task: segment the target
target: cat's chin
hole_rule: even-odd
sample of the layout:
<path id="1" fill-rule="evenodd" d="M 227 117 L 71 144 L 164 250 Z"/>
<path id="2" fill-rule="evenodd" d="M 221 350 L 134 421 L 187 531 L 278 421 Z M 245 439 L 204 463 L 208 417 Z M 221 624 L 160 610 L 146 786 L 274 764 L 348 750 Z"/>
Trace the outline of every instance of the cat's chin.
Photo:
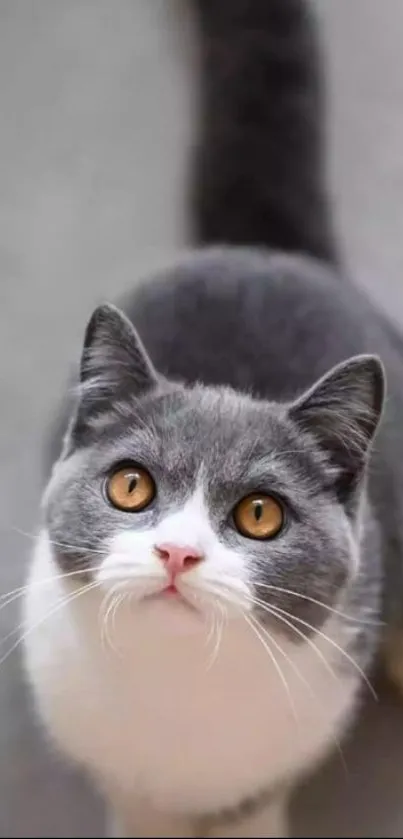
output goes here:
<path id="1" fill-rule="evenodd" d="M 216 598 L 212 599 L 209 593 L 195 587 L 186 585 L 181 588 L 176 588 L 169 586 L 163 586 L 158 590 L 131 597 L 129 607 L 131 618 L 135 624 L 140 623 L 159 632 L 159 631 L 183 635 L 196 634 L 208 635 L 212 630 L 212 626 L 219 621 L 223 622 L 223 608 L 218 607 Z M 228 608 L 225 608 L 226 620 L 229 616 Z"/>
<path id="2" fill-rule="evenodd" d="M 147 624 L 164 633 L 184 635 L 206 633 L 207 615 L 202 609 L 198 608 L 179 594 L 167 595 L 162 593 L 144 598 L 132 606 L 133 611 L 139 619 L 143 618 Z"/>

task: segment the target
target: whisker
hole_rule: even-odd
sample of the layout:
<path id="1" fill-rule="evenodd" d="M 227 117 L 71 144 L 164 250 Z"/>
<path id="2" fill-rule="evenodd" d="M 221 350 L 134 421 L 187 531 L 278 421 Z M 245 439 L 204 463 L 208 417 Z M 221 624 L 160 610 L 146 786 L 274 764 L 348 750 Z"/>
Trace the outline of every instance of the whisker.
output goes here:
<path id="1" fill-rule="evenodd" d="M 272 605 L 272 608 L 278 612 L 292 618 L 292 620 L 296 621 L 307 628 L 309 630 L 317 634 L 337 650 L 355 669 L 364 681 L 375 700 L 378 701 L 378 696 L 368 677 L 352 656 L 333 639 L 321 630 L 314 627 L 302 618 L 295 616 L 290 616 L 289 613 L 277 606 Z"/>
<path id="2" fill-rule="evenodd" d="M 154 582 L 158 579 L 161 583 L 165 578 L 161 571 L 147 569 L 145 572 L 143 569 L 133 568 L 133 563 L 132 560 L 127 562 L 127 565 L 120 568 L 113 568 L 111 572 L 103 571 L 100 583 L 104 585 L 111 582 L 125 586 L 133 581 L 140 582 Z"/>
<path id="3" fill-rule="evenodd" d="M 116 653 L 114 646 L 110 636 L 108 622 L 109 615 L 114 604 L 114 601 L 117 595 L 116 590 L 113 588 L 107 592 L 103 599 L 100 607 L 101 623 L 101 641 L 105 649 L 109 649 Z"/>
<path id="4" fill-rule="evenodd" d="M 216 588 L 209 588 L 210 591 L 220 596 L 224 596 L 226 600 L 240 609 L 245 619 L 247 618 L 242 608 L 242 605 L 227 588 L 223 592 L 223 588 L 219 583 Z M 251 614 L 247 615 L 270 640 L 273 644 L 289 662 L 293 667 L 297 667 L 291 660 L 273 637 L 266 627 L 263 627 L 256 618 L 256 617 Z M 253 599 L 249 595 L 248 600 L 253 603 Z M 289 687 L 287 683 L 287 692 Z"/>
<path id="5" fill-rule="evenodd" d="M 208 664 L 207 670 L 211 669 L 218 657 L 219 650 L 222 640 L 225 623 L 225 619 L 226 615 L 224 606 L 219 600 L 215 600 L 215 605 L 219 612 L 217 623 L 214 624 L 217 629 L 216 639 L 213 650 L 212 655 Z M 221 620 L 218 618 L 221 617 Z"/>
<path id="6" fill-rule="evenodd" d="M 88 545 L 79 545 L 53 540 L 48 537 L 48 542 L 54 546 L 72 550 L 77 551 L 87 552 L 93 554 L 106 555 L 106 551 L 101 549 L 96 549 Z M 38 538 L 38 533 L 29 533 L 17 527 L 12 526 L 11 530 L 35 542 Z"/>
<path id="7" fill-rule="evenodd" d="M 114 590 L 111 593 L 110 602 L 105 614 L 105 627 L 106 637 L 110 648 L 115 655 L 118 655 L 117 651 L 115 647 L 109 625 L 109 620 L 111 616 L 117 600 L 122 596 Z"/>
<path id="8" fill-rule="evenodd" d="M 1 638 L 0 639 L 0 645 L 2 645 L 14 635 L 21 630 L 24 624 L 21 621 L 18 626 L 10 630 L 6 635 Z M 7 605 L 9 604 L 4 604 Z"/>
<path id="9" fill-rule="evenodd" d="M 299 731 L 299 723 L 295 705 L 293 699 L 289 685 L 279 664 L 273 652 L 255 624 L 251 620 L 250 616 L 246 614 L 244 610 L 241 609 L 241 614 L 266 651 L 270 658 L 278 674 L 287 696 L 293 716 Z"/>
<path id="10" fill-rule="evenodd" d="M 308 681 L 303 675 L 297 665 L 285 651 L 280 644 L 269 632 L 267 628 L 261 625 L 255 616 L 249 615 L 250 620 L 254 622 L 288 663 L 302 683 L 306 687 L 315 703 L 324 717 L 326 716 L 324 706 Z M 348 777 L 349 772 L 345 757 L 342 749 L 341 744 L 336 735 L 332 734 L 331 736 L 345 772 Z M 239 605 L 227 590 L 223 593 L 221 585 L 216 591 L 217 596 L 223 596 L 235 605 Z M 297 630 L 297 634 L 302 636 L 304 640 L 308 640 L 301 630 Z M 321 653 L 312 642 L 313 647 L 318 654 Z M 249 601 L 252 602 L 256 599 L 249 596 Z M 331 671 L 333 676 L 337 678 L 335 673 Z M 291 628 L 298 629 L 290 624 Z M 326 659 L 323 660 L 327 664 Z M 244 618 L 246 613 L 243 613 Z M 262 605 L 267 606 L 267 604 Z"/>
<path id="11" fill-rule="evenodd" d="M 214 608 L 211 611 L 211 624 L 206 639 L 206 647 L 208 648 L 209 644 L 213 641 L 215 635 L 216 625 L 216 612 Z"/>
<path id="12" fill-rule="evenodd" d="M 0 595 L 0 612 L 4 605 L 5 606 L 12 602 L 31 588 L 41 586 L 78 575 L 84 574 L 88 575 L 88 569 L 76 569 L 76 570 L 53 575 L 40 580 L 31 581 L 4 594 Z"/>
<path id="13" fill-rule="evenodd" d="M 93 582 L 76 592 L 74 592 L 60 602 L 41 619 L 32 626 L 24 633 L 22 635 L 0 659 L 0 667 L 9 657 L 27 638 L 53 615 L 63 607 L 68 605 L 80 596 L 97 587 L 99 583 Z M 20 624 L 16 631 L 22 628 L 23 624 Z"/>
<path id="14" fill-rule="evenodd" d="M 219 583 L 216 587 L 210 586 L 204 586 L 205 590 L 213 594 L 224 597 L 227 601 L 238 609 L 242 616 L 259 640 L 273 663 L 288 697 L 293 716 L 298 725 L 298 720 L 295 707 L 288 683 L 274 654 L 263 637 L 261 637 L 260 630 L 261 628 L 258 622 L 256 627 L 252 620 L 253 616 L 246 614 L 241 602 L 228 588 L 224 589 Z M 269 632 L 268 637 L 273 640 Z"/>
<path id="15" fill-rule="evenodd" d="M 278 607 L 266 604 L 266 603 L 258 598 L 250 596 L 250 601 L 265 611 L 270 615 L 275 617 L 283 622 L 287 626 L 294 631 L 296 635 L 303 639 L 304 642 L 308 643 L 320 659 L 328 672 L 336 682 L 340 681 L 336 673 L 320 649 L 316 645 L 312 639 L 301 630 L 294 626 L 291 619 L 293 617 L 283 609 L 281 615 L 279 612 Z"/>
<path id="16" fill-rule="evenodd" d="M 206 641 L 206 648 L 208 649 L 210 642 L 213 644 L 213 651 L 209 658 L 207 663 L 206 670 L 208 671 L 212 665 L 212 660 L 214 657 L 214 651 L 217 644 L 217 640 L 219 631 L 218 626 L 218 606 L 216 600 L 213 607 L 211 610 L 211 623 L 210 627 Z"/>
<path id="17" fill-rule="evenodd" d="M 111 592 L 108 591 L 103 597 L 100 604 L 98 614 L 98 620 L 100 636 L 101 643 L 102 649 L 106 652 L 108 648 L 107 646 L 104 621 L 105 617 L 105 612 L 106 604 L 109 599 Z"/>
<path id="18" fill-rule="evenodd" d="M 118 593 L 112 610 L 111 621 L 111 636 L 116 637 L 116 623 L 117 611 L 121 606 L 128 596 L 127 591 L 122 593 Z M 118 656 L 121 657 L 121 651 L 113 642 L 113 646 Z"/>
<path id="19" fill-rule="evenodd" d="M 251 616 L 259 625 L 264 633 L 268 636 L 275 647 L 286 660 L 302 683 L 308 691 L 323 717 L 326 718 L 325 708 L 310 684 L 296 664 L 288 654 L 284 651 L 279 642 L 276 641 L 266 628 L 260 625 L 257 619 L 253 616 Z M 345 757 L 339 739 L 332 733 L 332 738 L 346 775 L 349 775 L 349 772 Z"/>
<path id="20" fill-rule="evenodd" d="M 285 588 L 260 582 L 254 581 L 254 585 L 264 588 L 268 590 L 293 596 L 310 602 L 340 617 L 358 624 L 379 626 L 384 625 L 384 622 L 379 620 L 359 618 L 344 613 L 319 600 L 307 595 Z"/>
<path id="21" fill-rule="evenodd" d="M 68 550 L 85 554 L 86 556 L 95 555 L 103 556 L 103 557 L 107 556 L 107 551 L 103 549 L 98 549 L 94 548 L 89 545 L 75 545 L 67 543 L 59 542 L 51 539 L 47 539 L 50 545 Z"/>
<path id="22" fill-rule="evenodd" d="M 315 634 L 315 633 L 321 637 L 337 650 L 352 665 L 361 677 L 367 686 L 375 701 L 378 701 L 378 696 L 374 688 L 366 674 L 358 664 L 347 651 L 342 648 L 339 644 L 323 632 L 323 630 L 317 629 L 300 617 L 294 616 L 285 610 L 273 604 L 270 604 L 270 609 L 276 610 L 277 616 L 283 615 L 287 618 L 297 622 Z M 308 640 L 306 635 L 304 640 Z"/>

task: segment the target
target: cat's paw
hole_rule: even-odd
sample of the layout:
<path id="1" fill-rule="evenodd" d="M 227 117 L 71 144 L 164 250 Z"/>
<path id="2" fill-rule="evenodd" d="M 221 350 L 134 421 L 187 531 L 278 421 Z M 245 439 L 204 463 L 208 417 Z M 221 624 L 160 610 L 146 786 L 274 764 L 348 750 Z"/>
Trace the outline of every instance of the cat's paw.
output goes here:
<path id="1" fill-rule="evenodd" d="M 394 628 L 388 630 L 384 642 L 383 658 L 385 669 L 387 676 L 392 683 L 399 691 L 403 700 L 403 628 Z"/>

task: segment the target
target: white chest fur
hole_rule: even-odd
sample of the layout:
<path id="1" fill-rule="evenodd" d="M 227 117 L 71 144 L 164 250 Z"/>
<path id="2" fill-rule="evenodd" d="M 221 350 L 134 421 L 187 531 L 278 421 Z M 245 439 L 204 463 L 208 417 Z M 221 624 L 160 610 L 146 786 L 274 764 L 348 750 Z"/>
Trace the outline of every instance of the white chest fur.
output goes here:
<path id="1" fill-rule="evenodd" d="M 313 639 L 318 652 L 309 644 L 292 645 L 281 637 L 260 640 L 245 619 L 231 619 L 224 631 L 216 659 L 211 663 L 212 647 L 208 645 L 205 624 L 183 616 L 184 605 L 173 601 L 151 603 L 133 611 L 128 604 L 117 610 L 113 635 L 115 651 L 100 643 L 99 610 L 101 598 L 98 590 L 77 597 L 66 606 L 59 605 L 66 594 L 66 584 L 61 585 L 46 540 L 42 538 L 37 548 L 25 610 L 27 668 L 44 722 L 65 752 L 117 787 L 149 796 L 160 809 L 175 811 L 211 811 L 236 804 L 240 799 L 266 788 L 288 773 L 293 774 L 308 766 L 333 743 L 335 734 L 351 707 L 358 679 L 331 674 L 335 659 L 335 648 L 320 638 Z M 323 631 L 336 639 L 336 623 L 331 619 Z"/>

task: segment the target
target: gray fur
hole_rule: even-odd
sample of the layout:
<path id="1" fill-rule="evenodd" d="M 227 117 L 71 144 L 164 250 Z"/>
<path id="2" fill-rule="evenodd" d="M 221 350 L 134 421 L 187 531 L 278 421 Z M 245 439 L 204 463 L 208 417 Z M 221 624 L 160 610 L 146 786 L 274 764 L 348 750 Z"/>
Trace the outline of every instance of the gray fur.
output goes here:
<path id="1" fill-rule="evenodd" d="M 272 401 L 223 386 L 209 386 L 166 379 L 156 373 L 136 333 L 114 307 L 101 307 L 93 316 L 87 336 L 81 376 L 81 396 L 62 463 L 53 480 L 47 508 L 47 526 L 54 542 L 84 547 L 72 557 L 88 564 L 107 543 L 108 537 L 119 529 L 153 527 L 162 516 L 182 505 L 194 491 L 201 471 L 210 519 L 219 538 L 232 549 L 246 555 L 257 598 L 286 611 L 306 633 L 321 625 L 348 585 L 352 565 L 351 538 L 359 544 L 367 459 L 383 406 L 383 372 L 380 363 L 372 356 L 362 356 L 336 367 L 302 395 L 300 387 L 293 401 Z M 157 487 L 156 501 L 142 513 L 120 513 L 109 504 L 102 489 L 107 476 L 116 464 L 132 459 L 151 471 Z M 236 503 L 253 491 L 276 493 L 285 504 L 286 524 L 278 538 L 263 543 L 240 535 L 231 517 Z M 71 550 L 58 549 L 63 568 L 72 560 Z M 193 342 L 200 340 L 195 319 Z M 227 269 L 232 257 L 222 253 Z M 278 618 L 283 630 L 292 629 Z M 292 636 L 297 643 L 302 636 L 294 632 Z M 261 619 L 267 619 L 266 613 L 258 609 Z M 192 277 L 196 294 L 198 281 Z"/>
<path id="2" fill-rule="evenodd" d="M 342 278 L 330 267 L 306 257 L 281 254 L 266 249 L 215 248 L 187 257 L 170 271 L 148 283 L 144 283 L 121 303 L 136 326 L 154 363 L 163 374 L 188 382 L 201 381 L 210 385 L 228 384 L 236 389 L 274 400 L 292 399 L 340 362 L 352 356 L 373 353 L 380 357 L 386 372 L 387 390 L 385 409 L 368 467 L 368 494 L 380 532 L 383 566 L 382 613 L 387 622 L 401 625 L 403 621 L 402 590 L 403 521 L 400 512 L 403 507 L 403 481 L 398 453 L 403 450 L 403 339 L 396 325 L 381 312 L 360 288 L 354 286 L 346 274 Z"/>
<path id="3" fill-rule="evenodd" d="M 212 525 L 220 541 L 246 556 L 249 578 L 259 599 L 291 616 L 287 626 L 278 610 L 276 624 L 298 644 L 325 621 L 334 606 L 352 617 L 341 621 L 342 645 L 361 667 L 370 669 L 381 639 L 375 623 L 382 616 L 398 626 L 402 621 L 403 474 L 398 455 L 403 449 L 403 338 L 397 329 L 338 268 L 321 163 L 322 125 L 316 110 L 316 63 L 312 65 L 312 32 L 306 4 L 297 0 L 205 0 L 197 4 L 203 47 L 205 113 L 208 119 L 196 177 L 195 220 L 201 244 L 218 243 L 192 252 L 173 267 L 137 286 L 120 304 L 127 317 L 104 305 L 93 314 L 86 332 L 79 385 L 62 448 L 58 424 L 52 457 L 58 457 L 44 500 L 44 517 L 62 569 L 82 567 L 91 575 L 110 536 L 121 528 L 146 528 L 189 498 L 202 474 L 204 495 Z M 278 493 L 286 507 L 286 527 L 273 541 L 260 542 L 242 537 L 233 525 L 232 510 L 239 499 L 255 490 Z M 121 513 L 109 505 L 103 486 L 110 469 L 126 458 L 148 467 L 158 488 L 155 502 L 142 513 Z M 258 608 L 259 619 L 267 621 L 266 611 Z"/>

